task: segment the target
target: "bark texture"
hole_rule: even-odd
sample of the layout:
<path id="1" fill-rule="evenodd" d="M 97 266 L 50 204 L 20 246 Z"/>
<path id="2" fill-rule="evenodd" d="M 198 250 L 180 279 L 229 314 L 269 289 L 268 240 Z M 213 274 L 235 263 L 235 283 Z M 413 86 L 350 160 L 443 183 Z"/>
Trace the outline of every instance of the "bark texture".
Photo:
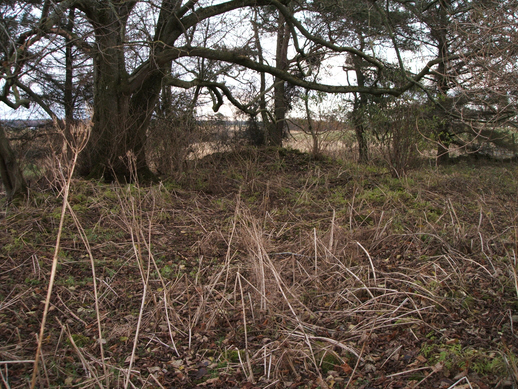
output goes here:
<path id="1" fill-rule="evenodd" d="M 25 195 L 26 191 L 26 184 L 21 170 L 17 162 L 15 154 L 12 149 L 3 127 L 0 125 L 0 173 L 8 201 L 10 201 L 16 197 Z"/>
<path id="2" fill-rule="evenodd" d="M 274 105 L 275 125 L 271 127 L 269 139 L 270 145 L 281 147 L 286 125 L 286 115 L 287 111 L 286 90 L 285 81 L 279 77 L 275 77 L 274 84 Z M 278 21 L 277 43 L 276 54 L 276 68 L 282 71 L 286 71 L 288 68 L 288 58 L 287 58 L 290 35 L 289 28 L 283 14 L 279 14 Z"/>

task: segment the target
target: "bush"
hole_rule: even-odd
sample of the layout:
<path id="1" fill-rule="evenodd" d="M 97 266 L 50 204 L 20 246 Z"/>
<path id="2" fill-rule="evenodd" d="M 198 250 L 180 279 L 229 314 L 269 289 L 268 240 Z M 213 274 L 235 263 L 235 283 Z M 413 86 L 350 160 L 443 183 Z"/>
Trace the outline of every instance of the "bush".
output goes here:
<path id="1" fill-rule="evenodd" d="M 426 106 L 403 100 L 394 100 L 381 109 L 378 110 L 371 118 L 374 135 L 377 142 L 383 159 L 390 169 L 393 176 L 400 177 L 406 173 L 409 168 L 416 166 L 419 162 L 420 150 L 425 146 L 425 142 L 427 135 L 433 127 L 427 114 L 428 110 Z"/>
<path id="2" fill-rule="evenodd" d="M 156 113 L 150 125 L 148 135 L 146 148 L 148 161 L 149 165 L 160 174 L 172 176 L 183 172 L 186 168 L 188 157 L 193 151 L 193 144 L 200 142 L 202 135 L 202 130 L 196 121 L 194 115 L 194 109 L 191 97 L 185 93 L 168 96 L 167 107 Z"/>

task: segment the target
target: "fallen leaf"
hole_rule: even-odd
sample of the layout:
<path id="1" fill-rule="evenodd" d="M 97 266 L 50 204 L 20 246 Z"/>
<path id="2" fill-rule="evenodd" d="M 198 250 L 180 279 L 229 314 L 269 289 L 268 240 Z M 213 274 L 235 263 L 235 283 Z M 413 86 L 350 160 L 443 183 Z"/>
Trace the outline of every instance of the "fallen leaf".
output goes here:
<path id="1" fill-rule="evenodd" d="M 195 379 L 198 380 L 204 377 L 208 372 L 206 368 L 204 366 L 197 371 L 195 375 Z"/>
<path id="2" fill-rule="evenodd" d="M 348 374 L 352 373 L 353 369 L 345 362 L 344 364 L 340 366 L 345 374 Z"/>
<path id="3" fill-rule="evenodd" d="M 217 376 L 216 378 L 212 378 L 208 379 L 202 383 L 199 383 L 198 386 L 206 386 L 212 384 L 219 383 L 220 381 L 220 380 Z"/>
<path id="4" fill-rule="evenodd" d="M 321 388 L 325 389 L 329 389 L 329 387 L 325 381 L 323 380 L 321 376 L 318 376 L 316 380 L 316 384 L 320 386 Z"/>

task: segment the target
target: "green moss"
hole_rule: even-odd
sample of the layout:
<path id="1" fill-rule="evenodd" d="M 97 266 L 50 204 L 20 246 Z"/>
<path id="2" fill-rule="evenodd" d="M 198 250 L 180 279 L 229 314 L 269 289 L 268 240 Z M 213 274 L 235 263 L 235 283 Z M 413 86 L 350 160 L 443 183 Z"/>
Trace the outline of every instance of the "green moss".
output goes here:
<path id="1" fill-rule="evenodd" d="M 76 346 L 81 348 L 89 345 L 93 343 L 93 340 L 86 336 L 81 334 L 72 334 L 71 337 Z M 67 344 L 72 345 L 71 339 L 67 339 Z"/>
<path id="2" fill-rule="evenodd" d="M 174 266 L 170 265 L 166 265 L 160 269 L 160 271 L 161 275 L 165 278 L 170 278 L 171 276 L 172 275 L 176 273 L 176 270 Z"/>
<path id="3" fill-rule="evenodd" d="M 355 221 L 359 224 L 357 225 L 374 225 L 374 219 L 369 215 L 363 215 L 359 214 L 354 216 Z"/>
<path id="4" fill-rule="evenodd" d="M 24 281 L 25 283 L 26 284 L 32 286 L 37 286 L 41 284 L 42 283 L 41 280 L 34 278 L 26 277 Z"/>
<path id="5" fill-rule="evenodd" d="M 72 210 L 76 213 L 85 213 L 88 209 L 89 208 L 85 205 L 79 204 L 75 204 L 73 205 L 72 206 Z"/>
<path id="6" fill-rule="evenodd" d="M 440 362 L 446 371 L 454 372 L 461 371 L 468 368 L 483 376 L 487 376 L 491 375 L 503 377 L 507 374 L 506 363 L 501 355 L 491 351 L 475 349 L 470 347 L 463 348 L 459 342 L 452 344 L 424 344 L 421 349 L 421 354 L 428 359 L 428 363 L 432 366 Z M 507 357 L 516 359 L 513 353 Z"/>
<path id="7" fill-rule="evenodd" d="M 343 362 L 341 358 L 335 353 L 331 351 L 327 350 L 322 352 L 318 359 L 319 360 L 320 368 L 321 368 L 323 373 L 326 374 L 331 370 L 335 370 L 335 367 L 343 365 Z"/>
<path id="8" fill-rule="evenodd" d="M 240 359 L 239 360 L 240 353 L 239 355 L 240 351 L 238 350 L 226 350 L 223 354 L 221 360 L 224 363 L 226 361 L 233 363 L 239 363 Z"/>

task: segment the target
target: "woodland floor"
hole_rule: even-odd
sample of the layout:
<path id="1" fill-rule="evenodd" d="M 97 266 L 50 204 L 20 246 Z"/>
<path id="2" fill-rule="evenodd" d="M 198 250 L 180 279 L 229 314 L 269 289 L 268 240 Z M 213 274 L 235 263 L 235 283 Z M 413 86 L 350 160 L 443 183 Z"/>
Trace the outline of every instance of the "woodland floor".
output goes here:
<path id="1" fill-rule="evenodd" d="M 55 283 L 45 328 L 37 387 L 116 388 L 475 388 L 516 387 L 518 372 L 518 285 L 516 256 L 518 241 L 518 165 L 468 162 L 445 167 L 422 167 L 397 180 L 381 167 L 364 166 L 326 159 L 315 161 L 306 154 L 285 149 L 262 152 L 250 150 L 209 156 L 176 180 L 149 187 L 110 185 L 93 181 L 73 180 L 64 224 Z M 0 220 L 0 387 L 28 388 L 56 242 L 63 200 L 58 181 L 43 190 L 33 190 L 29 199 L 14 205 L 2 205 Z"/>

